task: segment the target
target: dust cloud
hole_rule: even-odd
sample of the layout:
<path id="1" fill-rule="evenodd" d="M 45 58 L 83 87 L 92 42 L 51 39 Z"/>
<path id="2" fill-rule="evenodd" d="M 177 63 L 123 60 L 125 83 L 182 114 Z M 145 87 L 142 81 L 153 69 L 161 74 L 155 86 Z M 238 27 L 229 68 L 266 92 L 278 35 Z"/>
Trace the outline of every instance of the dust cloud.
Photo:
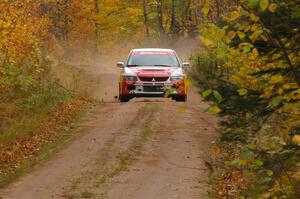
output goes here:
<path id="1" fill-rule="evenodd" d="M 154 42 L 149 45 L 133 44 L 121 45 L 120 49 L 108 49 L 101 53 L 97 54 L 87 53 L 93 51 L 85 49 L 83 53 L 81 48 L 73 49 L 69 49 L 61 55 L 61 61 L 56 61 L 52 68 L 52 74 L 62 86 L 70 90 L 77 92 L 82 95 L 91 97 L 104 102 L 116 102 L 116 97 L 118 94 L 118 82 L 121 69 L 116 67 L 116 63 L 119 61 L 125 62 L 131 48 L 170 48 L 175 50 L 183 61 L 189 61 L 189 56 L 192 50 L 200 46 L 200 42 L 191 38 L 180 38 L 175 41 L 166 40 L 161 42 Z"/>

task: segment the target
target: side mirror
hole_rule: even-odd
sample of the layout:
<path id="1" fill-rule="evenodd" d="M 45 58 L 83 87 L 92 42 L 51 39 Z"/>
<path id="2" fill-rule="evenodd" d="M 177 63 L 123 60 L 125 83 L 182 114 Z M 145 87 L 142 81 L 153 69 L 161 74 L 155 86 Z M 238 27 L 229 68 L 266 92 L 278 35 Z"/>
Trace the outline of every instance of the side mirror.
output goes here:
<path id="1" fill-rule="evenodd" d="M 116 66 L 119 68 L 124 68 L 124 62 L 117 62 Z"/>
<path id="2" fill-rule="evenodd" d="M 183 64 L 183 68 L 187 68 L 190 67 L 190 63 L 188 62 L 184 62 Z"/>

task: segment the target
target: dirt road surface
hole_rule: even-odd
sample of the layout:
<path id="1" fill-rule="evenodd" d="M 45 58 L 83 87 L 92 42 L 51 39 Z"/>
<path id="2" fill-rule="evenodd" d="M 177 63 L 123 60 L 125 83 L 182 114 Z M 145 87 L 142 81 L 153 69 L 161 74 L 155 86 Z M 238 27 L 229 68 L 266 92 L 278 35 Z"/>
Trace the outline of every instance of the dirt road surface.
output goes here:
<path id="1" fill-rule="evenodd" d="M 90 71 L 98 71 L 96 75 L 101 78 L 101 88 L 95 90 L 95 96 L 106 102 L 95 107 L 86 114 L 79 126 L 79 133 L 55 157 L 41 166 L 31 173 L 24 176 L 0 192 L 0 196 L 4 199 L 48 199 L 52 198 L 59 199 L 95 198 L 120 199 L 170 199 L 174 198 L 189 199 L 198 199 L 207 198 L 208 184 L 208 171 L 204 164 L 203 157 L 210 152 L 210 146 L 215 136 L 216 118 L 203 112 L 208 105 L 201 100 L 194 87 L 190 88 L 189 98 L 186 103 L 180 103 L 167 99 L 135 99 L 127 103 L 119 103 L 113 98 L 117 93 L 118 69 L 112 68 L 95 68 Z"/>

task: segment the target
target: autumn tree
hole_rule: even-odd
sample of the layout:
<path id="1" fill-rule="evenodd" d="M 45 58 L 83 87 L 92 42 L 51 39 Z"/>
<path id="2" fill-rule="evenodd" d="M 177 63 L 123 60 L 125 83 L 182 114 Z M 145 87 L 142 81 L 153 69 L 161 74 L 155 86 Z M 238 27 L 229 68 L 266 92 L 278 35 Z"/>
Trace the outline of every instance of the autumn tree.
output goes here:
<path id="1" fill-rule="evenodd" d="M 252 177 L 243 176 L 247 181 L 249 186 L 243 187 L 241 191 L 236 193 L 235 197 L 266 198 L 299 198 L 299 169 L 300 156 L 299 152 L 300 140 L 299 126 L 300 122 L 299 111 L 299 81 L 300 61 L 299 56 L 300 20 L 300 1 L 243 0 L 235 7 L 227 8 L 226 12 L 218 18 L 212 17 L 217 13 L 214 5 L 210 2 L 201 10 L 207 17 L 201 27 L 202 33 L 200 39 L 206 47 L 206 53 L 199 54 L 195 61 L 201 74 L 206 76 L 209 81 L 211 88 L 202 93 L 204 97 L 214 99 L 216 103 L 206 111 L 213 113 L 220 113 L 228 115 L 230 119 L 224 122 L 224 127 L 221 140 L 228 145 L 233 144 L 235 149 L 240 149 L 240 154 L 230 160 L 226 161 L 225 165 L 236 172 L 249 173 Z M 202 59 L 209 60 L 210 68 L 202 64 Z M 208 75 L 204 70 L 208 69 L 212 73 Z M 220 197 L 229 193 L 220 192 Z M 229 186 L 222 184 L 223 188 Z M 224 9 L 220 9 L 221 14 Z"/>

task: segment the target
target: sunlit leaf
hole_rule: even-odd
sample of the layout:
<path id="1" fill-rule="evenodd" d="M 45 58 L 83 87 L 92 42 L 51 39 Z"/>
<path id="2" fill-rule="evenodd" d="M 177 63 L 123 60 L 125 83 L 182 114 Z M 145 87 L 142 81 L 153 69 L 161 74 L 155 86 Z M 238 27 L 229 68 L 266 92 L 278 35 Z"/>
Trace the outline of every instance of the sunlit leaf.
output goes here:
<path id="1" fill-rule="evenodd" d="M 207 113 L 212 114 L 217 114 L 221 112 L 221 109 L 217 106 L 213 106 L 209 107 L 206 111 Z"/>
<path id="2" fill-rule="evenodd" d="M 272 107 L 277 107 L 281 104 L 282 100 L 282 97 L 280 96 L 276 96 L 278 97 L 273 98 L 270 104 Z"/>
<path id="3" fill-rule="evenodd" d="M 252 13 L 250 13 L 249 16 L 251 20 L 255 22 L 259 21 L 260 18 L 256 15 Z"/>
<path id="4" fill-rule="evenodd" d="M 221 150 L 219 146 L 215 145 L 213 145 L 211 149 L 213 154 L 215 155 L 219 155 L 221 152 Z"/>
<path id="5" fill-rule="evenodd" d="M 268 8 L 269 4 L 269 0 L 260 0 L 260 4 L 259 2 L 260 7 L 262 10 L 266 10 Z"/>
<path id="6" fill-rule="evenodd" d="M 231 18 L 229 18 L 231 22 L 232 21 L 233 21 L 237 19 L 241 16 L 241 13 L 236 11 L 232 11 L 234 12 L 231 12 L 229 17 Z"/>
<path id="7" fill-rule="evenodd" d="M 256 160 L 255 159 L 254 164 L 259 167 L 263 166 L 264 163 L 260 160 Z"/>
<path id="8" fill-rule="evenodd" d="M 209 89 L 205 90 L 203 93 L 202 91 L 202 96 L 205 98 L 212 94 L 213 92 L 213 90 L 212 89 Z"/>
<path id="9" fill-rule="evenodd" d="M 258 52 L 257 48 L 254 48 L 252 51 L 252 53 L 254 57 L 258 57 L 259 56 L 259 52 Z"/>
<path id="10" fill-rule="evenodd" d="M 260 38 L 265 42 L 267 42 L 269 39 L 263 34 L 259 36 L 261 37 Z"/>
<path id="11" fill-rule="evenodd" d="M 182 105 L 180 105 L 179 108 L 179 112 L 182 113 L 186 112 L 186 108 L 184 104 Z"/>
<path id="12" fill-rule="evenodd" d="M 275 173 L 271 170 L 267 170 L 267 175 L 269 176 L 271 176 Z"/>
<path id="13" fill-rule="evenodd" d="M 276 12 L 277 8 L 278 7 L 276 3 L 271 3 L 269 7 L 269 11 L 273 13 Z"/>
<path id="14" fill-rule="evenodd" d="M 223 101 L 223 97 L 222 96 L 218 91 L 213 91 L 213 94 L 216 99 L 217 99 L 218 103 L 222 102 Z"/>
<path id="15" fill-rule="evenodd" d="M 206 7 L 202 8 L 201 12 L 205 15 L 208 15 L 210 11 L 210 8 L 209 7 Z"/>
<path id="16" fill-rule="evenodd" d="M 234 31 L 229 31 L 227 35 L 230 40 L 234 39 L 236 35 L 236 32 Z"/>
<path id="17" fill-rule="evenodd" d="M 213 43 L 213 41 L 205 37 L 201 36 L 199 36 L 199 40 L 205 45 L 207 46 L 211 46 Z"/>
<path id="18" fill-rule="evenodd" d="M 252 44 L 245 42 L 240 44 L 239 43 L 239 48 L 245 53 L 246 53 L 250 52 L 253 47 L 253 44 Z"/>
<path id="19" fill-rule="evenodd" d="M 237 33 L 240 39 L 243 40 L 246 36 L 246 34 L 240 31 L 237 32 Z"/>
<path id="20" fill-rule="evenodd" d="M 248 91 L 247 89 L 239 89 L 238 92 L 240 96 L 242 96 L 247 95 Z"/>
<path id="21" fill-rule="evenodd" d="M 294 135 L 292 139 L 293 143 L 294 143 L 300 146 L 300 135 Z"/>
<path id="22" fill-rule="evenodd" d="M 187 79 L 186 78 L 185 85 L 187 88 L 190 88 L 192 84 L 191 80 Z"/>
<path id="23" fill-rule="evenodd" d="M 275 84 L 280 83 L 284 80 L 283 76 L 277 75 L 276 76 L 272 76 L 269 82 L 272 84 Z"/>

